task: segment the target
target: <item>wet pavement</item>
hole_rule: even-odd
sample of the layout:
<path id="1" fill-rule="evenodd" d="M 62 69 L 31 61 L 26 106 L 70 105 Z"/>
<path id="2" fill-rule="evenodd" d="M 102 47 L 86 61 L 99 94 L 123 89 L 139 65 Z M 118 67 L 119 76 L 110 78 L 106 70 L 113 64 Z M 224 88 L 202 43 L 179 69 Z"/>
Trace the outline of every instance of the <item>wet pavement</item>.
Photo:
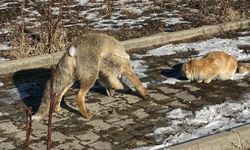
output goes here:
<path id="1" fill-rule="evenodd" d="M 175 77 L 182 80 L 180 71 L 181 65 L 178 60 L 186 58 L 197 53 L 194 51 L 189 51 L 180 53 L 158 57 L 154 56 L 144 57 L 143 60 L 146 61 L 148 66 L 145 72 L 146 76 L 141 79 L 144 83 L 150 83 L 148 88 L 150 92 L 150 98 L 146 100 L 141 99 L 135 92 L 129 93 L 125 93 L 121 91 L 117 91 L 113 97 L 106 96 L 103 88 L 97 84 L 90 91 L 87 96 L 87 105 L 89 109 L 95 116 L 89 121 L 80 116 L 75 99 L 78 88 L 77 84 L 70 89 L 66 94 L 62 104 L 63 110 L 58 114 L 53 113 L 52 140 L 52 149 L 76 149 L 99 150 L 113 150 L 128 149 L 150 145 L 161 144 L 163 141 L 157 139 L 153 136 L 147 136 L 157 128 L 167 126 L 170 120 L 166 117 L 166 113 L 176 108 L 181 108 L 185 110 L 196 111 L 200 109 L 204 106 L 222 103 L 228 99 L 239 100 L 243 94 L 250 92 L 249 86 L 250 82 L 249 75 L 241 79 L 232 81 L 214 81 L 210 84 L 202 84 L 183 81 L 171 85 L 163 82 L 165 80 L 170 77 Z M 2 76 L 0 81 L 4 81 L 4 86 L 0 88 L 0 147 L 4 149 L 23 149 L 26 137 L 25 126 L 26 122 L 24 108 L 31 106 L 34 112 L 39 105 L 43 87 L 50 74 L 49 69 L 37 69 L 33 70 L 18 72 L 12 75 Z M 35 150 L 39 149 L 43 150 L 46 149 L 47 135 L 47 121 L 41 122 L 33 122 L 29 148 Z M 162 139 L 169 136 L 167 133 Z M 139 59 L 131 57 L 135 60 Z"/>

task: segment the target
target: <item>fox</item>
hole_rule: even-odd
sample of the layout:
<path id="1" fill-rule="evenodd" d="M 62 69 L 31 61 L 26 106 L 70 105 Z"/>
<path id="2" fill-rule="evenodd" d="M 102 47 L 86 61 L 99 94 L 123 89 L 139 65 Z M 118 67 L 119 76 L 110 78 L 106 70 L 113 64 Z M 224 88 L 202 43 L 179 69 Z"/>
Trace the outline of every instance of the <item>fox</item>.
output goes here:
<path id="1" fill-rule="evenodd" d="M 237 69 L 240 74 L 247 73 L 249 73 L 250 69 L 250 66 L 248 66 L 238 62 L 235 57 L 226 53 L 222 51 L 214 51 L 207 53 L 204 57 L 200 58 L 192 59 L 188 59 L 188 61 L 182 65 L 182 72 L 185 77 L 190 80 L 193 81 L 208 83 L 215 79 L 223 80 L 227 80 L 232 79 L 233 75 L 236 73 Z"/>
<path id="2" fill-rule="evenodd" d="M 108 96 L 113 96 L 114 90 L 130 90 L 128 86 L 120 81 L 121 76 L 125 76 L 130 80 L 133 85 L 135 89 L 144 99 L 148 98 L 149 94 L 148 90 L 144 87 L 132 69 L 130 59 L 130 57 L 127 53 L 124 46 L 118 40 L 113 37 L 106 34 L 100 34 L 93 33 L 81 35 L 72 40 L 71 44 L 63 55 L 54 69 L 52 69 L 51 77 L 50 77 L 45 86 L 43 95 L 41 103 L 36 113 L 32 116 L 32 120 L 36 120 L 38 121 L 45 118 L 48 115 L 50 102 L 50 95 L 51 91 L 56 94 L 55 99 L 54 112 L 58 113 L 61 109 L 60 103 L 64 95 L 68 90 L 76 81 L 80 81 L 80 88 L 76 96 L 76 101 L 81 115 L 87 119 L 91 119 L 93 115 L 89 110 L 85 104 L 86 96 L 90 89 L 96 81 L 99 81 L 101 85 L 105 88 Z"/>

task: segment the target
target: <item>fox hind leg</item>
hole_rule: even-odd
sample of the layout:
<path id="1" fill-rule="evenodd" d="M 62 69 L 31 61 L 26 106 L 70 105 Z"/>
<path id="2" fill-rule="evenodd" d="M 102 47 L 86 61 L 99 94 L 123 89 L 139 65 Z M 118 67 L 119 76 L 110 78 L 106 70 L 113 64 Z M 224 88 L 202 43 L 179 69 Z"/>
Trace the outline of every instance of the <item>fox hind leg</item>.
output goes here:
<path id="1" fill-rule="evenodd" d="M 145 89 L 140 81 L 133 71 L 131 67 L 130 63 L 126 63 L 124 67 L 123 68 L 122 74 L 128 77 L 131 81 L 135 87 L 135 88 L 144 99 L 147 99 L 149 94 L 147 90 Z"/>
<path id="2" fill-rule="evenodd" d="M 99 81 L 106 89 L 106 91 L 108 96 L 113 96 L 116 89 L 117 90 L 125 90 L 126 92 L 130 90 L 130 89 L 126 84 L 122 83 L 118 77 L 114 74 L 110 72 L 102 72 L 99 77 Z"/>

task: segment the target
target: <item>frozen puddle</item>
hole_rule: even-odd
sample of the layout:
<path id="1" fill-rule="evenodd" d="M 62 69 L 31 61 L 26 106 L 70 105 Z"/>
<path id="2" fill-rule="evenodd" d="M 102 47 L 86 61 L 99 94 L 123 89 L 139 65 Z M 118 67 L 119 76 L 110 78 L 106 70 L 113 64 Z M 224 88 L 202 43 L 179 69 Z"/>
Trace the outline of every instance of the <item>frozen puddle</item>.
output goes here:
<path id="1" fill-rule="evenodd" d="M 231 102 L 229 100 L 224 103 L 216 105 L 207 106 L 198 111 L 193 112 L 184 110 L 179 108 L 171 111 L 166 114 L 167 118 L 172 121 L 169 122 L 170 126 L 155 129 L 154 132 L 145 136 L 153 136 L 158 141 L 163 141 L 161 145 L 159 145 L 137 148 L 132 150 L 154 150 L 167 147 L 173 145 L 177 144 L 205 136 L 213 134 L 232 128 L 248 123 L 250 123 L 250 94 L 246 94 L 239 103 Z M 163 135 L 169 135 L 167 138 Z"/>

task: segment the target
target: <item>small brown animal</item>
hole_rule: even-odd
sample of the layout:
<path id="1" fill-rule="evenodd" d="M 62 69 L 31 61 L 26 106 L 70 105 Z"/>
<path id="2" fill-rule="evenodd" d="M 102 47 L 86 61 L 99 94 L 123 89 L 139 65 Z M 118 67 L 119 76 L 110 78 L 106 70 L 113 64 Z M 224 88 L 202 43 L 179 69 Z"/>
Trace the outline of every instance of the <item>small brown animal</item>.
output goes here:
<path id="1" fill-rule="evenodd" d="M 250 67 L 246 66 L 241 65 L 243 64 L 238 64 L 236 58 L 224 52 L 220 51 L 214 51 L 206 54 L 203 58 L 197 59 L 189 59 L 188 62 L 183 65 L 182 70 L 184 76 L 188 79 L 194 81 L 208 83 L 215 79 L 226 80 L 231 79 L 232 77 L 236 72 L 236 71 L 238 67 L 240 73 L 244 73 L 245 72 L 250 71 Z"/>
<path id="2" fill-rule="evenodd" d="M 109 96 L 112 94 L 112 90 L 123 89 L 127 90 L 128 88 L 126 85 L 120 82 L 119 77 L 123 75 L 127 77 L 134 84 L 135 88 L 144 99 L 148 96 L 148 92 L 134 73 L 131 67 L 129 54 L 128 56 L 123 45 L 119 41 L 112 37 L 104 34 L 87 34 L 78 37 L 74 40 L 66 53 L 62 57 L 54 70 L 52 70 L 52 74 L 49 81 L 47 82 L 41 104 L 38 110 L 35 115 L 32 116 L 33 120 L 39 120 L 43 118 L 48 115 L 50 100 L 50 93 L 51 89 L 56 96 L 54 111 L 58 113 L 61 109 L 60 104 L 63 96 L 76 80 L 80 80 L 80 88 L 76 97 L 77 105 L 78 103 L 79 110 L 84 117 L 90 119 L 92 115 L 87 108 L 85 103 L 85 99 L 86 95 L 97 79 L 107 89 L 107 93 Z M 50 88 L 52 85 L 52 89 Z"/>

